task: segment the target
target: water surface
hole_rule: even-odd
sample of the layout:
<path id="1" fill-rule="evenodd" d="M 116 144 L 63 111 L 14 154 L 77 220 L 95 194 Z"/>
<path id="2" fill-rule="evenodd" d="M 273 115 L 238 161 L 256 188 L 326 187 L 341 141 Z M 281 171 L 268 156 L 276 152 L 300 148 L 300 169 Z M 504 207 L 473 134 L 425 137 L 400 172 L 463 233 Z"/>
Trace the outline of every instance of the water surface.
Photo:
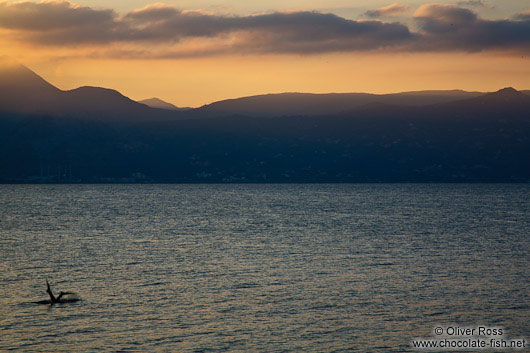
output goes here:
<path id="1" fill-rule="evenodd" d="M 481 324 L 504 327 L 511 337 L 529 337 L 530 291 L 529 279 L 530 185 L 4 185 L 0 187 L 0 350 L 52 352 L 61 351 L 159 351 L 200 352 L 213 351 L 314 352 L 411 352 L 410 339 L 432 335 L 433 327 L 440 323 L 467 326 Z M 30 303 L 46 298 L 46 278 L 55 290 L 75 291 L 83 300 L 75 304 L 44 306 Z"/>

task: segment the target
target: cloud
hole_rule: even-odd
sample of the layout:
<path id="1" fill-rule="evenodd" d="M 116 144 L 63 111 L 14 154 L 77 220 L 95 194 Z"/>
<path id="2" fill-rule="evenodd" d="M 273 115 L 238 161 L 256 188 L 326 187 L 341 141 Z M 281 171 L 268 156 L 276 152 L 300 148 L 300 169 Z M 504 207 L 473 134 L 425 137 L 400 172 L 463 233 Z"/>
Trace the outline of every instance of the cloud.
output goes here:
<path id="1" fill-rule="evenodd" d="M 487 50 L 511 50 L 530 51 L 530 21 L 492 20 L 480 19 L 473 11 L 452 5 L 427 4 L 422 6 L 415 12 L 414 17 L 420 24 L 422 31 L 422 45 L 424 50 L 432 50 L 436 51 L 447 50 L 456 50 L 469 52 Z"/>
<path id="2" fill-rule="evenodd" d="M 154 38 L 176 40 L 190 38 L 225 36 L 229 34 L 237 34 L 236 45 L 241 49 L 245 44 L 251 51 L 280 52 L 317 52 L 321 50 L 369 50 L 398 45 L 412 36 L 407 27 L 400 24 L 392 24 L 375 21 L 351 21 L 332 14 L 324 14 L 313 12 L 299 12 L 277 13 L 238 17 L 230 17 L 214 15 L 195 11 L 180 11 L 171 7 L 159 5 L 155 8 L 149 7 L 130 13 L 123 19 L 130 22 L 132 27 L 143 26 L 143 32 Z"/>
<path id="3" fill-rule="evenodd" d="M 459 6 L 468 7 L 475 7 L 484 8 L 489 7 L 485 2 L 484 0 L 462 0 L 464 1 L 460 1 L 456 4 Z"/>
<path id="4" fill-rule="evenodd" d="M 405 13 L 411 9 L 410 6 L 405 5 L 401 5 L 396 3 L 391 5 L 374 10 L 370 10 L 365 13 L 366 16 L 374 18 L 385 17 L 390 17 L 398 15 Z"/>
<path id="5" fill-rule="evenodd" d="M 112 10 L 94 10 L 90 8 L 77 6 L 64 1 L 49 1 L 37 3 L 23 2 L 14 3 L 0 2 L 0 28 L 16 30 L 23 39 L 34 44 L 63 45 L 70 45 L 124 43 L 170 44 L 197 39 L 218 38 L 221 42 L 230 37 L 237 51 L 281 53 L 308 53 L 334 51 L 370 50 L 401 45 L 413 36 L 405 25 L 394 23 L 385 23 L 378 21 L 353 21 L 331 14 L 325 14 L 314 12 L 298 12 L 276 13 L 247 16 L 223 16 L 197 11 L 183 11 L 171 6 L 161 4 L 151 5 L 119 17 Z"/>
<path id="6" fill-rule="evenodd" d="M 443 24 L 441 25 L 450 24 L 452 25 L 457 24 L 464 24 L 471 23 L 477 20 L 477 15 L 470 10 L 451 5 L 426 4 L 418 8 L 414 14 L 414 18 L 422 20 L 427 24 Z"/>
<path id="7" fill-rule="evenodd" d="M 66 43 L 105 42 L 109 34 L 119 32 L 120 28 L 117 13 L 110 9 L 98 10 L 73 4 L 67 1 L 43 1 L 36 3 L 27 1 L 17 2 L 0 1 L 0 28 L 10 30 L 25 41 L 33 43 L 46 43 L 50 44 L 58 42 Z"/>
<path id="8" fill-rule="evenodd" d="M 405 25 L 397 22 L 391 23 L 375 20 L 350 20 L 331 14 L 304 11 L 278 12 L 247 16 L 229 16 L 197 11 L 187 11 L 163 4 L 157 4 L 138 9 L 121 16 L 112 10 L 78 6 L 67 1 L 9 2 L 0 0 L 0 30 L 9 31 L 9 38 L 37 47 L 50 46 L 75 51 L 82 47 L 93 48 L 93 55 L 135 58 L 169 58 L 234 54 L 313 54 L 333 52 L 373 51 L 382 50 L 398 52 L 411 51 L 466 51 L 501 50 L 530 51 L 530 21 L 525 13 L 520 14 L 517 20 L 487 20 L 479 18 L 475 12 L 453 5 L 430 4 L 419 7 L 414 14 L 414 19 L 418 22 L 420 30 L 415 32 Z M 380 15 L 396 13 L 404 9 L 401 5 L 394 4 L 378 10 Z"/>
<path id="9" fill-rule="evenodd" d="M 35 31 L 43 30 L 48 31 L 63 29 L 69 29 L 83 27 L 93 27 L 102 26 L 104 30 L 113 25 L 117 15 L 113 10 L 94 10 L 88 7 L 83 7 L 72 4 L 66 1 L 45 1 L 37 3 L 29 2 L 23 2 L 11 3 L 3 0 L 0 4 L 0 26 L 9 29 Z"/>

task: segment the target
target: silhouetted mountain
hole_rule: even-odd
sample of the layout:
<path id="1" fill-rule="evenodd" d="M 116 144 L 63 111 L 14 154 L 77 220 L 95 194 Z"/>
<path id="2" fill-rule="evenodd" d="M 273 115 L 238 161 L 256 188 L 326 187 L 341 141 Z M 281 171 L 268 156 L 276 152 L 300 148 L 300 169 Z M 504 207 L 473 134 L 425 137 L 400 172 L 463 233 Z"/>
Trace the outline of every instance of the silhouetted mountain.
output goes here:
<path id="1" fill-rule="evenodd" d="M 19 64 L 4 61 L 0 63 L 0 111 L 15 113 L 77 117 L 95 119 L 126 120 L 167 120 L 183 118 L 178 113 L 160 109 L 153 109 L 144 104 L 133 101 L 114 90 L 97 87 L 81 87 L 73 90 L 63 91 L 55 87 L 27 68 Z"/>
<path id="2" fill-rule="evenodd" d="M 425 106 L 393 106 L 381 104 L 366 105 L 355 110 L 335 115 L 260 118 L 240 116 L 159 122 L 149 121 L 108 125 L 102 120 L 78 120 L 22 115 L 3 115 L 0 124 L 0 180 L 26 182 L 55 182 L 68 181 L 97 182 L 404 182 L 530 182 L 530 102 L 517 91 L 508 89 L 470 99 Z"/>
<path id="3" fill-rule="evenodd" d="M 151 99 L 147 99 L 139 101 L 138 102 L 146 105 L 153 108 L 182 111 L 188 110 L 192 109 L 190 108 L 184 107 L 186 108 L 180 108 L 170 103 L 164 101 L 158 98 L 149 98 Z"/>
<path id="4" fill-rule="evenodd" d="M 320 95 L 302 94 L 283 94 L 251 97 L 221 102 L 187 112 L 155 109 L 131 100 L 114 90 L 92 87 L 83 87 L 69 91 L 59 90 L 25 67 L 12 65 L 0 68 L 0 181 L 5 182 L 356 182 L 530 182 L 530 96 L 511 88 L 485 94 L 459 91 L 430 91 L 383 95 L 357 94 Z"/>
<path id="5" fill-rule="evenodd" d="M 482 105 L 491 106 L 508 106 L 522 104 L 528 104 L 530 101 L 530 96 L 518 91 L 511 87 L 507 87 L 492 93 L 488 93 L 478 97 L 464 101 L 470 104 Z"/>
<path id="6" fill-rule="evenodd" d="M 150 114 L 154 110 L 147 106 L 127 98 L 117 91 L 98 87 L 85 87 L 87 86 L 68 91 L 64 91 L 60 109 L 62 109 L 64 114 L 78 113 L 89 114 L 111 114 L 114 116 L 126 117 L 131 116 L 136 117 Z"/>
<path id="7" fill-rule="evenodd" d="M 530 106 L 530 96 L 529 96 L 510 87 L 492 93 L 488 93 L 481 96 L 469 99 L 432 106 L 428 109 L 435 111 L 441 118 L 445 118 L 449 117 L 456 118 L 460 116 L 468 118 L 471 117 L 479 122 L 493 117 L 499 119 L 528 119 L 528 109 Z"/>
<path id="8" fill-rule="evenodd" d="M 49 111 L 56 108 L 61 91 L 27 68 L 14 62 L 8 61 L 4 59 L 0 61 L 0 110 L 13 112 L 28 113 L 35 113 Z"/>
<path id="9" fill-rule="evenodd" d="M 303 115 L 310 116 L 326 114 L 337 114 L 355 109 L 364 105 L 379 103 L 388 105 L 411 106 L 419 106 L 452 101 L 479 96 L 483 93 L 456 90 L 447 91 L 421 91 L 379 95 L 363 93 L 340 93 L 324 94 L 288 93 L 261 95 L 225 100 L 206 105 L 195 110 L 205 116 L 224 116 L 237 114 L 242 115 L 265 117 Z"/>

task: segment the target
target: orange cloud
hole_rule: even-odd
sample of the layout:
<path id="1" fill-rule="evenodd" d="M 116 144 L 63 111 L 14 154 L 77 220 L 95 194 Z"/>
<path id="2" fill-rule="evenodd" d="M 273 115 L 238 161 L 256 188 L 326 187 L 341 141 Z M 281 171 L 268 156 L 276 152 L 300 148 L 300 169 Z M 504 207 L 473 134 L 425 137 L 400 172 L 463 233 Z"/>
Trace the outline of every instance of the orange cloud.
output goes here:
<path id="1" fill-rule="evenodd" d="M 390 17 L 403 14 L 407 12 L 411 9 L 411 7 L 407 5 L 401 5 L 396 3 L 391 5 L 374 10 L 367 11 L 365 14 L 370 17 L 374 18 L 381 17 Z"/>

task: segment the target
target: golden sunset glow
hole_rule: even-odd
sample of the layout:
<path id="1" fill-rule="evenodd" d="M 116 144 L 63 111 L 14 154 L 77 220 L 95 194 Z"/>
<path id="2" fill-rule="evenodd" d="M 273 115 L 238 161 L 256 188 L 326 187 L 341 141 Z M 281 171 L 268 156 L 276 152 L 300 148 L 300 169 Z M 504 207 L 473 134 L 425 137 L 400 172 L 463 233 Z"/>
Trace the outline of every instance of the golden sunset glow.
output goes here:
<path id="1" fill-rule="evenodd" d="M 0 52 L 31 68 L 60 89 L 70 89 L 86 85 L 114 88 L 132 99 L 143 99 L 155 96 L 180 106 L 198 106 L 217 100 L 257 94 L 281 92 L 361 92 L 383 93 L 431 89 L 461 89 L 475 91 L 492 91 L 507 86 L 530 89 L 530 41 L 528 11 L 521 2 L 466 2 L 446 2 L 435 3 L 406 1 L 399 3 L 358 1 L 321 3 L 304 1 L 269 3 L 277 7 L 265 9 L 263 3 L 256 2 L 253 6 L 239 1 L 227 2 L 223 8 L 210 1 L 155 4 L 141 1 L 129 2 L 112 2 L 114 9 L 107 2 L 83 1 L 76 3 L 61 1 L 27 2 L 1 1 L 0 6 Z"/>

